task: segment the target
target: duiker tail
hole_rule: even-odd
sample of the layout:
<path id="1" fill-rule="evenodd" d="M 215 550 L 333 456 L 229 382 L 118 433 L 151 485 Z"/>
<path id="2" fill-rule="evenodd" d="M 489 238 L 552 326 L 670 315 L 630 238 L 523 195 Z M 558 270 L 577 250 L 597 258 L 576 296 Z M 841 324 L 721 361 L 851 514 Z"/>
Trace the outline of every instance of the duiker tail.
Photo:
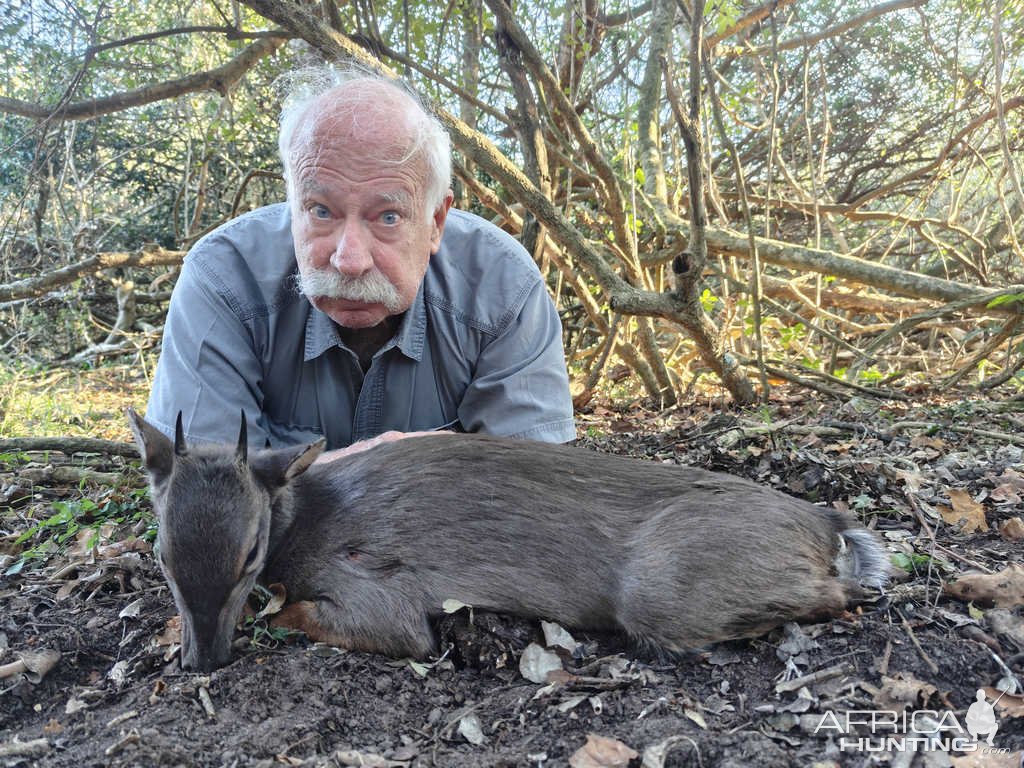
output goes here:
<path id="1" fill-rule="evenodd" d="M 874 534 L 863 528 L 847 528 L 839 533 L 840 545 L 835 561 L 838 577 L 856 582 L 863 587 L 879 589 L 885 586 L 889 580 L 890 566 L 886 553 Z"/>

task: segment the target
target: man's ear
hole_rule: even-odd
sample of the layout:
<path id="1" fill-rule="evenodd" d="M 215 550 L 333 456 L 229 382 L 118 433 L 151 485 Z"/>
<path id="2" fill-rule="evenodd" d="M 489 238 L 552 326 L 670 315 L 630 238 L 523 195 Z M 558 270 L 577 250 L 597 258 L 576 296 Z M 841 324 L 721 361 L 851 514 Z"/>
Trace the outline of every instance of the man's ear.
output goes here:
<path id="1" fill-rule="evenodd" d="M 430 252 L 433 256 L 439 250 L 448 213 L 454 201 L 454 190 L 448 189 L 442 202 L 435 210 L 432 216 L 431 248 Z"/>
<path id="2" fill-rule="evenodd" d="M 266 488 L 272 492 L 286 484 L 306 471 L 323 451 L 326 444 L 324 437 L 304 446 L 290 447 L 260 452 L 249 459 L 249 465 Z"/>
<path id="3" fill-rule="evenodd" d="M 174 450 L 171 441 L 161 432 L 147 422 L 132 408 L 128 406 L 126 413 L 132 431 L 141 457 L 154 485 L 161 485 L 169 476 L 172 468 Z"/>

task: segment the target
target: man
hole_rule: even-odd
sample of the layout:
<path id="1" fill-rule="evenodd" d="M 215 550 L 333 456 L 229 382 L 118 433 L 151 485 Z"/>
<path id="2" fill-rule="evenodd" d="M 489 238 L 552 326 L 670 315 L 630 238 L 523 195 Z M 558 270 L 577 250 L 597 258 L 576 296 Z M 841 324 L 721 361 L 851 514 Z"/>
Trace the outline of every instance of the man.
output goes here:
<path id="1" fill-rule="evenodd" d="M 242 410 L 253 445 L 277 447 L 327 437 L 328 448 L 340 448 L 384 433 L 452 429 L 558 442 L 575 438 L 559 319 L 536 266 L 515 240 L 478 217 L 452 209 L 450 142 L 441 125 L 403 87 L 364 72 L 321 70 L 287 100 L 281 118 L 280 148 L 289 202 L 262 208 L 226 223 L 199 241 L 187 256 L 171 302 L 146 419 L 169 435 L 180 410 L 188 441 L 234 441 Z"/>

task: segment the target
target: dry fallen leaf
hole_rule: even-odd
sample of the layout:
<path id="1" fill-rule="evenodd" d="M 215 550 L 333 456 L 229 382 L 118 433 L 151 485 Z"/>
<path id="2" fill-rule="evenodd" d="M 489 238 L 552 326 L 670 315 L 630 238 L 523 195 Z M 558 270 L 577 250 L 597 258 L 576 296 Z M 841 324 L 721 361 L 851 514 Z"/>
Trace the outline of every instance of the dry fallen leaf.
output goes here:
<path id="1" fill-rule="evenodd" d="M 996 478 L 996 484 L 989 497 L 994 501 L 1010 504 L 1021 504 L 1021 492 L 1024 491 L 1024 478 L 1018 473 L 1011 469 L 1007 468 L 1000 477 Z"/>
<path id="2" fill-rule="evenodd" d="M 973 601 L 994 605 L 1000 608 L 1008 608 L 1018 605 L 1024 604 L 1024 565 L 1012 564 L 999 573 L 991 574 L 966 574 L 959 577 L 956 582 L 943 584 L 943 593 L 964 601 Z"/>
<path id="3" fill-rule="evenodd" d="M 122 619 L 133 618 L 137 618 L 141 615 L 141 611 L 144 604 L 144 599 L 140 598 L 125 606 L 118 614 L 118 618 Z"/>
<path id="4" fill-rule="evenodd" d="M 567 630 L 558 624 L 541 620 L 541 625 L 545 641 L 545 646 L 549 648 L 554 647 L 560 647 L 571 652 L 575 650 L 578 644 Z"/>
<path id="5" fill-rule="evenodd" d="M 486 738 L 483 732 L 481 723 L 477 715 L 470 713 L 462 717 L 459 722 L 458 731 L 467 741 L 475 746 L 480 746 L 485 742 Z"/>
<path id="6" fill-rule="evenodd" d="M 937 507 L 944 521 L 949 525 L 961 525 L 961 531 L 965 533 L 982 532 L 988 530 L 988 526 L 985 516 L 985 509 L 983 505 L 973 500 L 969 493 L 961 489 L 949 489 L 948 494 L 952 504 L 952 508 L 941 505 Z"/>
<path id="7" fill-rule="evenodd" d="M 974 751 L 961 756 L 950 756 L 950 764 L 955 768 L 1020 768 L 1024 752 L 1000 753 L 993 751 Z"/>
<path id="8" fill-rule="evenodd" d="M 1024 695 L 1015 695 L 1000 691 L 992 687 L 987 687 L 983 689 L 987 697 L 988 701 L 992 702 L 996 710 L 1001 717 L 1019 718 L 1024 717 Z"/>
<path id="9" fill-rule="evenodd" d="M 362 768 L 399 768 L 408 764 L 408 761 L 399 761 L 387 759 L 377 754 L 361 752 L 354 750 L 343 750 L 334 752 L 330 759 L 343 766 L 358 766 Z"/>
<path id="10" fill-rule="evenodd" d="M 131 537 L 126 539 L 98 547 L 96 554 L 97 560 L 109 560 L 117 558 L 128 553 L 147 553 L 152 551 L 152 544 L 142 539 Z"/>
<path id="11" fill-rule="evenodd" d="M 687 747 L 694 752 L 697 752 L 697 746 L 693 739 L 685 736 L 672 736 L 657 744 L 649 746 L 644 750 L 642 762 L 642 768 L 664 768 L 664 764 L 669 752 L 679 745 Z"/>
<path id="12" fill-rule="evenodd" d="M 1024 520 L 1020 517 L 1014 517 L 1002 522 L 999 527 L 999 533 L 1004 539 L 1012 541 L 1019 541 L 1024 540 Z"/>
<path id="13" fill-rule="evenodd" d="M 66 553 L 69 559 L 73 561 L 87 562 L 98 544 L 109 541 L 113 528 L 113 524 L 107 523 L 97 529 L 91 527 L 82 529 L 76 534 L 74 541 L 68 549 Z"/>
<path id="14" fill-rule="evenodd" d="M 1001 639 L 1004 635 L 1018 646 L 1024 648 L 1024 618 L 1007 609 L 991 609 L 984 612 L 984 618 L 993 635 Z"/>
<path id="15" fill-rule="evenodd" d="M 548 673 L 563 670 L 561 659 L 556 653 L 549 651 L 534 643 L 530 643 L 524 650 L 520 660 L 519 669 L 524 678 L 532 682 L 540 684 L 548 682 Z"/>
<path id="16" fill-rule="evenodd" d="M 945 441 L 938 437 L 923 435 L 918 435 L 910 439 L 910 446 L 915 449 L 930 448 L 939 452 L 944 452 L 948 449 Z"/>
<path id="17" fill-rule="evenodd" d="M 165 630 L 154 638 L 157 645 L 163 647 L 176 645 L 180 645 L 182 641 L 181 619 L 180 615 L 175 615 L 166 621 Z"/>
<path id="18" fill-rule="evenodd" d="M 907 491 L 911 493 L 916 493 L 919 491 L 924 479 L 920 472 L 897 469 L 893 471 L 896 479 L 904 482 Z"/>
<path id="19" fill-rule="evenodd" d="M 88 708 L 88 704 L 84 701 L 71 696 L 65 704 L 65 714 L 71 715 Z"/>
<path id="20" fill-rule="evenodd" d="M 632 760 L 640 756 L 637 752 L 618 740 L 589 733 L 586 744 L 575 752 L 569 759 L 570 768 L 627 768 Z"/>
<path id="21" fill-rule="evenodd" d="M 31 683 L 36 684 L 40 682 L 45 675 L 54 668 L 61 658 L 61 654 L 57 650 L 47 649 L 43 649 L 35 651 L 23 651 L 16 653 L 17 660 L 0 666 L 0 679 L 21 675 Z"/>
<path id="22" fill-rule="evenodd" d="M 280 612 L 287 599 L 287 593 L 283 584 L 279 583 L 274 583 L 267 586 L 267 590 L 272 594 L 266 605 L 256 614 L 255 618 L 257 619 L 276 614 Z"/>
<path id="23" fill-rule="evenodd" d="M 936 687 L 919 679 L 908 673 L 900 672 L 891 677 L 887 676 L 882 677 L 883 684 L 874 697 L 874 703 L 878 709 L 889 711 L 900 711 L 907 708 L 912 709 L 919 709 L 927 704 L 930 698 L 938 692 Z"/>

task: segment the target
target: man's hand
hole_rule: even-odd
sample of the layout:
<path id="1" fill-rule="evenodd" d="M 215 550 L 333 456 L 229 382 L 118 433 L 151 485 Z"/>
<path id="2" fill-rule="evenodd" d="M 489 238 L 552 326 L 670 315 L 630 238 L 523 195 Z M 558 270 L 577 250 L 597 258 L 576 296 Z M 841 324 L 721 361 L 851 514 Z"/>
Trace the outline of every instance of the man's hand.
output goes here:
<path id="1" fill-rule="evenodd" d="M 373 448 L 382 444 L 410 437 L 433 435 L 450 435 L 456 433 L 448 431 L 420 431 L 410 432 L 388 431 L 375 437 L 355 443 L 347 447 L 323 453 L 317 458 L 315 463 L 325 463 L 344 458 Z"/>

